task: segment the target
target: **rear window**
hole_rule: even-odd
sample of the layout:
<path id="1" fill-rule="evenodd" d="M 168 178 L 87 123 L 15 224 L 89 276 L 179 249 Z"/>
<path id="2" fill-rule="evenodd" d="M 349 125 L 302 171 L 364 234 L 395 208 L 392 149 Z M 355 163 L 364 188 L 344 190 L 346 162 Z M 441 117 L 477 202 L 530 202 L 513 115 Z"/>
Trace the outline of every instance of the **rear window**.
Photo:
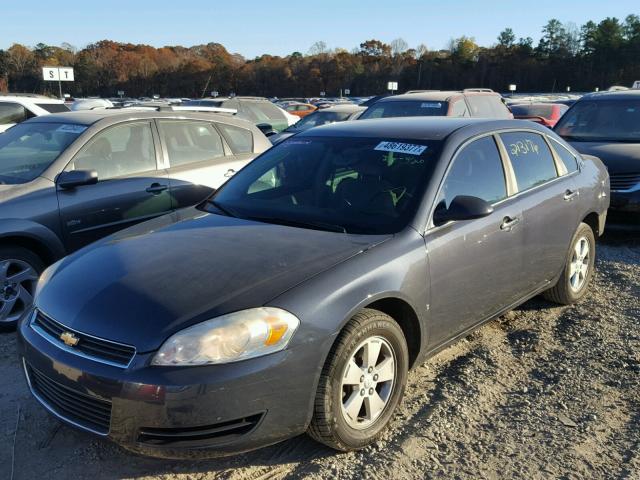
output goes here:
<path id="1" fill-rule="evenodd" d="M 555 131 L 569 141 L 588 141 L 595 142 L 599 141 L 640 142 L 640 100 L 627 100 L 582 100 L 576 103 L 562 118 L 556 126 Z"/>
<path id="2" fill-rule="evenodd" d="M 61 103 L 56 103 L 52 104 L 48 103 L 36 103 L 35 105 L 45 110 L 50 113 L 60 113 L 70 111 L 70 110 L 65 104 Z"/>
<path id="3" fill-rule="evenodd" d="M 511 106 L 511 110 L 514 115 L 521 116 L 536 116 L 546 118 L 551 118 L 553 111 L 553 105 L 515 105 Z"/>
<path id="4" fill-rule="evenodd" d="M 499 96 L 495 95 L 477 95 L 469 95 L 466 97 L 471 109 L 471 117 L 496 118 L 510 118 L 510 111 L 502 102 Z"/>
<path id="5" fill-rule="evenodd" d="M 413 100 L 409 101 L 394 101 L 380 102 L 373 105 L 358 118 L 361 119 L 384 118 L 395 117 L 430 116 L 446 116 L 448 111 L 448 102 L 444 101 L 420 101 Z"/>

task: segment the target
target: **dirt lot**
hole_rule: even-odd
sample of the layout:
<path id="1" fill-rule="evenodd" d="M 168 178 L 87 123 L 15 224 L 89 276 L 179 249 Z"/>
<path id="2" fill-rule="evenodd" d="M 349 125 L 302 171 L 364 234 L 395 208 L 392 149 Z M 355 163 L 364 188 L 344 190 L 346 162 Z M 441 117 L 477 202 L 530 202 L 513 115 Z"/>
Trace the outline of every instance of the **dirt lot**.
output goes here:
<path id="1" fill-rule="evenodd" d="M 14 335 L 0 335 L 0 372 L 3 384 L 0 393 L 0 479 L 14 479 L 74 478 L 217 479 L 352 478 L 393 479 L 426 478 L 476 479 L 481 478 L 640 479 L 640 234 L 608 234 L 600 244 L 596 276 L 591 294 L 578 306 L 559 308 L 538 298 L 490 323 L 411 373 L 404 403 L 385 439 L 362 452 L 337 455 L 303 436 L 263 450 L 231 458 L 199 462 L 163 461 L 136 457 L 111 444 L 62 426 L 51 418 L 29 396 L 17 362 Z"/>

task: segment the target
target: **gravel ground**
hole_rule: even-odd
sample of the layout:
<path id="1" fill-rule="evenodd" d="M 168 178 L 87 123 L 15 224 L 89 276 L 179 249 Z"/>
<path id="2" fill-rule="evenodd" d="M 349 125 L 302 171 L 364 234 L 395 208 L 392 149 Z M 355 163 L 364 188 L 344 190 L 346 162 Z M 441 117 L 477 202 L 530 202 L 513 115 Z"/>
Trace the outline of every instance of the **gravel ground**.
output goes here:
<path id="1" fill-rule="evenodd" d="M 404 402 L 385 437 L 375 445 L 357 453 L 337 454 L 303 436 L 265 449 L 235 457 L 201 462 L 162 461 L 134 456 L 106 442 L 58 424 L 29 396 L 17 361 L 14 334 L 0 335 L 0 373 L 4 384 L 0 391 L 0 478 L 13 479 L 77 478 L 216 479 L 360 478 L 381 479 L 445 478 L 449 479 L 540 478 L 567 479 L 640 479 L 640 236 L 636 233 L 608 234 L 599 245 L 597 274 L 588 297 L 577 306 L 558 307 L 537 298 L 487 325 L 411 372 Z"/>

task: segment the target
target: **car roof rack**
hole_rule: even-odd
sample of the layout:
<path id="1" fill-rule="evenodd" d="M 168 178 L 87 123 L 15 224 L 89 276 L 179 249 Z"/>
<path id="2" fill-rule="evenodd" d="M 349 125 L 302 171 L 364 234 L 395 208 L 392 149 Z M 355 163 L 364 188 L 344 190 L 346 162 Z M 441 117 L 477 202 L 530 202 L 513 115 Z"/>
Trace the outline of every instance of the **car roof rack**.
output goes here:
<path id="1" fill-rule="evenodd" d="M 467 88 L 463 90 L 463 93 L 472 92 L 491 93 L 495 93 L 494 90 L 487 88 Z"/>
<path id="2" fill-rule="evenodd" d="M 113 110 L 123 110 L 146 111 L 169 112 L 178 112 L 182 111 L 191 112 L 200 112 L 235 115 L 238 111 L 235 109 L 216 107 L 196 106 L 186 106 L 164 105 L 132 105 L 130 106 L 98 107 L 95 107 L 90 110 L 98 110 L 102 109 Z"/>
<path id="3" fill-rule="evenodd" d="M 436 92 L 440 92 L 442 90 L 434 89 L 426 89 L 422 90 L 409 90 L 403 93 L 407 94 L 420 93 Z"/>

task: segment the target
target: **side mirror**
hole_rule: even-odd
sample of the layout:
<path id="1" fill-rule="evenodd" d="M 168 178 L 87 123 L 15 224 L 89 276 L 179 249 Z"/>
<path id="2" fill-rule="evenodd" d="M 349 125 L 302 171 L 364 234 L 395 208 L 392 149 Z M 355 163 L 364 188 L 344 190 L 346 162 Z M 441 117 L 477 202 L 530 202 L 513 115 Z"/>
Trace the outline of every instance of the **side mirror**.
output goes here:
<path id="1" fill-rule="evenodd" d="M 460 195 L 452 200 L 448 208 L 437 208 L 433 217 L 434 224 L 437 226 L 443 225 L 449 221 L 459 221 L 470 220 L 485 217 L 489 215 L 493 212 L 493 207 L 486 201 L 477 197 Z"/>
<path id="2" fill-rule="evenodd" d="M 258 129 L 260 129 L 263 134 L 268 137 L 277 134 L 278 132 L 274 130 L 273 126 L 267 123 L 262 123 L 256 125 Z"/>
<path id="3" fill-rule="evenodd" d="M 72 189 L 80 186 L 97 184 L 98 180 L 98 176 L 96 170 L 72 170 L 74 171 L 63 172 L 58 176 L 57 183 L 58 186 L 63 189 Z"/>

